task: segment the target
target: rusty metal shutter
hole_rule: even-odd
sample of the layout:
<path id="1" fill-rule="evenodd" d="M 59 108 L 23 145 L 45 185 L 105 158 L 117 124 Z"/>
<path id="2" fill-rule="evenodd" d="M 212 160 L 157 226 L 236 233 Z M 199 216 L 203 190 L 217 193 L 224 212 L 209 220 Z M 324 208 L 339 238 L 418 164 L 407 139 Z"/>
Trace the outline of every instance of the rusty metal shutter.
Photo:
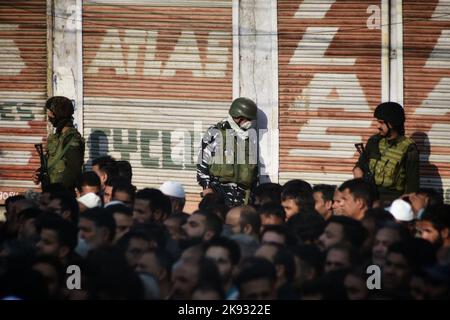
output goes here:
<path id="1" fill-rule="evenodd" d="M 421 154 L 421 186 L 436 188 L 445 191 L 446 201 L 450 201 L 450 62 L 450 0 L 419 1 L 403 0 L 404 42 L 404 101 L 407 120 L 406 133 L 416 140 Z"/>
<path id="2" fill-rule="evenodd" d="M 47 35 L 46 0 L 26 1 L 0 1 L 0 205 L 9 196 L 17 194 L 35 186 L 31 181 L 32 172 L 39 166 L 38 158 L 34 150 L 33 144 L 41 142 L 46 135 L 46 127 L 44 111 L 44 106 L 47 93 Z"/>
<path id="3" fill-rule="evenodd" d="M 380 102 L 382 86 L 381 81 L 381 48 L 382 36 L 379 22 L 372 19 L 374 15 L 380 17 L 381 1 L 278 0 L 279 58 L 279 95 L 280 109 L 279 113 L 280 145 L 280 183 L 296 178 L 303 179 L 313 184 L 322 183 L 336 184 L 352 177 L 352 169 L 357 158 L 357 154 L 354 144 L 365 141 L 376 132 L 372 126 L 373 111 Z"/>
<path id="4" fill-rule="evenodd" d="M 133 182 L 138 188 L 157 187 L 167 180 L 179 181 L 184 185 L 188 195 L 187 211 L 192 210 L 199 200 L 200 187 L 197 186 L 195 169 L 197 153 L 202 131 L 226 116 L 232 93 L 232 1 L 181 0 L 153 1 L 83 1 L 83 80 L 84 100 L 83 113 L 84 135 L 87 140 L 87 161 L 107 153 L 117 158 L 130 161 L 133 168 Z"/>

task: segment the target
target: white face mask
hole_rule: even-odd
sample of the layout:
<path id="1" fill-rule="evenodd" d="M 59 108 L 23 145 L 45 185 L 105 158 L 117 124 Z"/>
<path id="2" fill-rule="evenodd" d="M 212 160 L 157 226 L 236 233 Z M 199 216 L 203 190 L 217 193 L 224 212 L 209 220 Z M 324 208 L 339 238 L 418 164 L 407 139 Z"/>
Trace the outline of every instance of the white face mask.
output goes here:
<path id="1" fill-rule="evenodd" d="M 243 130 L 247 130 L 251 128 L 252 126 L 252 122 L 250 121 L 248 121 L 240 125 L 240 128 Z"/>

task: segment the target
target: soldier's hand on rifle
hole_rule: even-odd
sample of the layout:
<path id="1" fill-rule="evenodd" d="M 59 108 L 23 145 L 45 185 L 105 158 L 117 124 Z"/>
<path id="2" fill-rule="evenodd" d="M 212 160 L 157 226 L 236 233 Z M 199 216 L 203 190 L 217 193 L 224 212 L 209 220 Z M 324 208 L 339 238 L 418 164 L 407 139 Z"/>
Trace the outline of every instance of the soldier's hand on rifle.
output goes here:
<path id="1" fill-rule="evenodd" d="M 353 170 L 354 179 L 355 178 L 362 178 L 364 177 L 364 173 L 362 169 L 358 167 L 355 167 Z"/>
<path id="2" fill-rule="evenodd" d="M 213 189 L 209 188 L 207 188 L 203 190 L 202 193 L 202 197 L 206 196 L 207 194 L 214 193 Z"/>
<path id="3" fill-rule="evenodd" d="M 33 174 L 32 177 L 32 181 L 33 179 L 34 184 L 38 185 L 40 182 L 39 178 L 40 170 L 41 169 L 37 169 Z"/>

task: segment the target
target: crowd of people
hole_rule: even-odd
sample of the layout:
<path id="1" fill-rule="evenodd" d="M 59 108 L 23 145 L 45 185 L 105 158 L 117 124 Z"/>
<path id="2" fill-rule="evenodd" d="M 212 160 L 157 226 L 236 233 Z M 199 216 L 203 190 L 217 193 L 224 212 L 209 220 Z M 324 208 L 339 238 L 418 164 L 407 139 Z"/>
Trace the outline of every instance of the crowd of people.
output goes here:
<path id="1" fill-rule="evenodd" d="M 192 215 L 184 212 L 186 197 L 183 185 L 169 180 L 157 188 L 145 188 L 138 190 L 132 185 L 132 169 L 128 161 L 118 161 L 109 156 L 103 156 L 92 161 L 92 171 L 84 171 L 74 191 L 59 183 L 44 185 L 41 194 L 33 191 L 6 199 L 6 221 L 0 225 L 0 299 L 54 299 L 58 300 L 87 299 L 225 299 L 229 300 L 262 299 L 346 299 L 355 300 L 378 299 L 450 299 L 450 206 L 443 203 L 442 195 L 433 189 L 422 189 L 402 196 L 390 204 L 380 201 L 377 190 L 366 179 L 358 178 L 346 181 L 339 186 L 321 184 L 312 186 L 304 180 L 291 180 L 282 185 L 275 183 L 260 184 L 252 190 L 247 204 L 230 207 L 218 192 L 206 193 Z M 80 271 L 79 288 L 68 287 L 68 266 L 78 266 Z M 376 285 L 377 272 L 368 272 L 369 265 L 380 271 L 379 286 L 368 286 L 369 276 Z"/>

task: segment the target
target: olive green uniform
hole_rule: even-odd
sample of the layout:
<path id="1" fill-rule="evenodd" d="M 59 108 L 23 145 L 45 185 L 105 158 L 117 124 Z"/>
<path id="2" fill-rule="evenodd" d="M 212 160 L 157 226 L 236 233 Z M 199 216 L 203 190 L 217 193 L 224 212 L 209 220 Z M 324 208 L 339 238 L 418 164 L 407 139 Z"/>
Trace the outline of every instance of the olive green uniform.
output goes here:
<path id="1" fill-rule="evenodd" d="M 377 187 L 380 197 L 383 202 L 390 202 L 402 195 L 406 193 L 416 192 L 419 187 L 419 153 L 416 145 L 413 140 L 404 136 L 400 136 L 391 140 L 384 138 L 377 134 L 371 137 L 368 141 L 365 149 L 355 166 L 362 169 L 367 174 L 369 171 L 372 181 Z"/>
<path id="2" fill-rule="evenodd" d="M 84 140 L 78 131 L 74 127 L 70 127 L 66 132 L 55 133 L 48 136 L 47 145 L 47 157 L 48 171 L 50 179 L 50 183 L 61 183 L 71 191 L 76 185 L 77 181 L 81 175 L 84 156 L 85 145 Z"/>

